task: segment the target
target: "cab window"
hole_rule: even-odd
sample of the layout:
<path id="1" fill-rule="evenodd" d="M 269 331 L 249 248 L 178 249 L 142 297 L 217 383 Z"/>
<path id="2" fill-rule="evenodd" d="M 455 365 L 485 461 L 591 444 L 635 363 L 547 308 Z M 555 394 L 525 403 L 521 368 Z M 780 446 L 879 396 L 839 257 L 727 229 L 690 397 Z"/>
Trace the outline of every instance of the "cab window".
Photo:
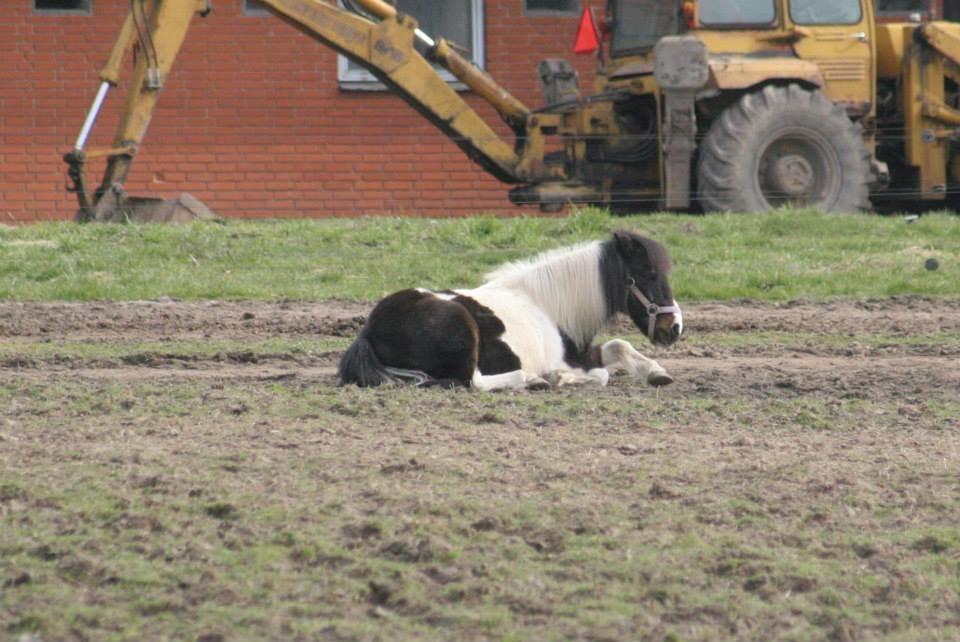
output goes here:
<path id="1" fill-rule="evenodd" d="M 676 34 L 680 32 L 679 12 L 676 6 L 662 0 L 617 0 L 609 4 L 613 19 L 612 42 L 612 52 L 615 56 L 653 48 L 662 37 Z"/>
<path id="2" fill-rule="evenodd" d="M 790 0 L 790 15 L 794 23 L 802 25 L 839 25 L 856 24 L 861 21 L 862 14 L 859 0 Z"/>
<path id="3" fill-rule="evenodd" d="M 772 23 L 776 16 L 776 12 L 773 0 L 699 0 L 698 5 L 699 19 L 703 25 L 710 26 L 768 25 Z"/>
<path id="4" fill-rule="evenodd" d="M 929 10 L 928 0 L 877 0 L 876 7 L 876 11 L 878 15 L 891 14 L 912 13 L 917 12 L 924 13 Z"/>

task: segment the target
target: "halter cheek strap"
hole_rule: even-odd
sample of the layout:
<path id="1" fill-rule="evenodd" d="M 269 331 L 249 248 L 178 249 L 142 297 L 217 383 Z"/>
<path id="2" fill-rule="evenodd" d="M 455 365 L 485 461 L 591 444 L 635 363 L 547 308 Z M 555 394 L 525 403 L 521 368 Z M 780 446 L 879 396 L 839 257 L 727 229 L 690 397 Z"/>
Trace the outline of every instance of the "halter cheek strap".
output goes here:
<path id="1" fill-rule="evenodd" d="M 674 300 L 673 305 L 661 305 L 651 302 L 636 285 L 636 283 L 632 278 L 628 280 L 628 285 L 633 296 L 645 306 L 648 313 L 648 321 L 647 336 L 652 340 L 654 336 L 657 316 L 661 314 L 673 314 L 677 316 L 681 314 L 680 308 Z"/>

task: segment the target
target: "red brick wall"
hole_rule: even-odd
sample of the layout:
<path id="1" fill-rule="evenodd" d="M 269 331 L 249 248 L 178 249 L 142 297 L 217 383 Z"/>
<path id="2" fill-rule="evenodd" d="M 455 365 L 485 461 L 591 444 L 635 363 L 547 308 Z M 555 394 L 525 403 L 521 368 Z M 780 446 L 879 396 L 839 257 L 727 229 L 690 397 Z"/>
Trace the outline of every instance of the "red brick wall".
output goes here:
<path id="1" fill-rule="evenodd" d="M 336 55 L 276 18 L 242 16 L 240 0 L 214 0 L 214 12 L 205 19 L 196 18 L 162 95 L 147 136 L 127 181 L 129 193 L 165 197 L 189 191 L 226 217 L 311 217 L 386 214 L 426 216 L 461 216 L 479 213 L 517 214 L 537 211 L 513 207 L 507 199 L 508 187 L 491 178 L 401 100 L 387 93 L 348 92 L 338 89 Z M 97 76 L 129 7 L 128 0 L 94 0 L 94 16 L 33 15 L 31 0 L 3 3 L 0 39 L 0 223 L 72 218 L 76 199 L 65 192 L 65 167 L 60 158 L 73 144 L 98 84 Z M 571 58 L 577 17 L 524 16 L 522 0 L 485 0 L 486 67 L 493 77 L 531 107 L 542 104 L 535 67 L 542 57 Z M 110 145 L 125 87 L 111 93 L 88 146 Z M 592 89 L 592 56 L 576 56 L 583 88 Z M 467 100 L 506 136 L 495 114 L 472 95 Z M 98 183 L 102 164 L 91 164 L 90 182 Z"/>

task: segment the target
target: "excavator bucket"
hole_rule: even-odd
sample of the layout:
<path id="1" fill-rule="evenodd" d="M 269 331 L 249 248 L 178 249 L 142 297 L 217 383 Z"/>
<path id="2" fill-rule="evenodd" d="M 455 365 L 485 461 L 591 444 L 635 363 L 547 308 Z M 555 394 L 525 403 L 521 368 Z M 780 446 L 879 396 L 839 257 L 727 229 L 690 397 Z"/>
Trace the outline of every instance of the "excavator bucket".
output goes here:
<path id="1" fill-rule="evenodd" d="M 195 220 L 209 220 L 217 218 L 216 214 L 200 200 L 188 193 L 183 193 L 174 199 L 166 199 L 143 197 L 124 196 L 119 199 L 100 199 L 93 213 L 81 209 L 76 217 L 81 221 L 149 223 L 185 223 Z"/>
<path id="2" fill-rule="evenodd" d="M 196 219 L 213 219 L 217 216 L 203 203 L 189 193 L 183 193 L 174 199 L 164 199 L 144 197 L 126 197 L 112 212 L 106 213 L 107 217 L 99 220 L 125 221 L 140 223 L 186 223 Z"/>
<path id="3" fill-rule="evenodd" d="M 77 194 L 79 206 L 75 218 L 77 222 L 125 222 L 148 223 L 184 223 L 197 219 L 214 219 L 218 216 L 200 200 L 188 193 L 182 193 L 177 198 L 168 200 L 157 198 L 129 196 L 124 190 L 121 182 L 110 182 L 105 180 L 106 187 L 102 186 L 95 194 L 91 194 L 87 186 L 85 175 L 86 154 L 80 150 L 78 142 L 78 148 L 64 155 L 64 160 L 69 166 L 68 176 L 72 184 L 68 185 L 67 190 Z M 108 169 L 108 178 L 116 168 L 111 165 Z"/>

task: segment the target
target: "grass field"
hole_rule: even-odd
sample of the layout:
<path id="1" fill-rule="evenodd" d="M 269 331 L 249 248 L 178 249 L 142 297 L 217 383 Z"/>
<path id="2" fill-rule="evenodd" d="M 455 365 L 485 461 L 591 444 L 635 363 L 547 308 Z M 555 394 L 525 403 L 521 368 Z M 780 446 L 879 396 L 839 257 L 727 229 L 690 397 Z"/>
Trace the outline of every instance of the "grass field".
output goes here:
<path id="1" fill-rule="evenodd" d="M 783 213 L 768 216 L 610 218 L 590 209 L 571 219 L 394 220 L 235 222 L 174 227 L 44 225 L 0 230 L 0 639 L 39 641 L 469 640 L 954 642 L 960 634 L 960 218 L 929 215 L 910 225 L 900 218 Z M 677 383 L 659 390 L 619 377 L 608 387 L 497 394 L 392 388 L 368 390 L 335 386 L 334 367 L 376 296 L 406 285 L 467 285 L 504 260 L 602 235 L 617 226 L 645 230 L 672 248 L 676 264 L 674 286 L 685 312 L 689 336 L 673 349 L 650 348 L 634 328 L 613 328 L 670 370 Z"/>
<path id="2" fill-rule="evenodd" d="M 731 215 L 702 217 L 669 215 L 613 218 L 601 210 L 587 209 L 570 218 L 461 219 L 455 220 L 377 219 L 229 222 L 174 226 L 77 225 L 64 223 L 0 229 L 0 298 L 42 300 L 153 299 L 164 296 L 189 300 L 215 298 L 268 300 L 349 298 L 369 300 L 409 285 L 443 288 L 476 285 L 486 271 L 504 262 L 547 249 L 599 238 L 615 227 L 625 227 L 650 234 L 668 246 L 674 255 L 678 293 L 684 300 L 723 300 L 743 297 L 779 301 L 797 298 L 862 297 L 920 294 L 939 297 L 960 297 L 960 228 L 954 215 L 928 215 L 909 225 L 903 218 L 865 215 L 831 216 L 810 212 L 783 212 L 762 216 Z M 929 257 L 938 260 L 940 268 L 932 272 L 923 268 Z"/>

